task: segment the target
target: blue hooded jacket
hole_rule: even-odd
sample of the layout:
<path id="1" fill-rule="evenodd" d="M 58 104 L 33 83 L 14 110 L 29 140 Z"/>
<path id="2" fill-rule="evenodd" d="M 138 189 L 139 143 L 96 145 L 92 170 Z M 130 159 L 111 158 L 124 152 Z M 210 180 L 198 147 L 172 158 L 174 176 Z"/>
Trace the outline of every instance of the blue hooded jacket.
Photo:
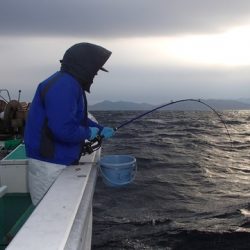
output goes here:
<path id="1" fill-rule="evenodd" d="M 28 157 L 53 163 L 66 165 L 77 164 L 82 152 L 82 148 L 85 141 L 90 135 L 90 131 L 89 127 L 98 127 L 101 131 L 103 127 L 94 122 L 87 117 L 87 100 L 86 100 L 84 84 L 89 88 L 89 82 L 79 78 L 79 71 L 75 77 L 73 69 L 69 72 L 63 69 L 39 84 L 31 105 L 26 122 L 24 139 L 26 148 L 26 153 Z M 102 67 L 110 55 L 108 53 L 98 65 L 93 64 L 92 71 L 89 78 L 93 79 L 98 70 Z M 83 42 L 83 49 L 87 48 Z M 86 65 L 86 57 L 80 60 L 84 60 Z M 69 63 L 66 67 L 70 68 Z"/>

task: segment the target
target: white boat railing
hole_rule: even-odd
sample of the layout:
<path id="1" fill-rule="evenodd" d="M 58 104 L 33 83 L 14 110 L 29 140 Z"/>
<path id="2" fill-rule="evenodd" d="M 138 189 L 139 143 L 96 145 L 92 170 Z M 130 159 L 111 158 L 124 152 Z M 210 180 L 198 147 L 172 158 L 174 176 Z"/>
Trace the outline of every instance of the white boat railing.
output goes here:
<path id="1" fill-rule="evenodd" d="M 92 200 L 95 188 L 95 184 L 97 175 L 97 161 L 99 161 L 100 155 L 100 150 L 90 155 L 82 157 L 80 161 L 80 165 L 72 166 L 65 169 L 58 178 L 23 226 L 6 249 L 9 250 L 57 250 L 64 249 L 70 250 L 91 249 L 92 223 Z"/>

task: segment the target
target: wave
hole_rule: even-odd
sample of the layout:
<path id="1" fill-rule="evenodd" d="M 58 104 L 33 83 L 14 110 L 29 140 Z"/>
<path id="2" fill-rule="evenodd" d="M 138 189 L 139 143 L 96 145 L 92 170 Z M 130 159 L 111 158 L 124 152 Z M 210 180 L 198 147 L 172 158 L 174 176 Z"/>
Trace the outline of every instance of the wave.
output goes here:
<path id="1" fill-rule="evenodd" d="M 196 249 L 205 250 L 246 250 L 250 249 L 250 244 L 249 233 L 245 232 L 212 232 L 193 230 L 181 230 L 177 231 L 173 230 L 166 232 L 159 230 L 153 230 L 150 232 L 145 232 L 139 233 L 134 229 L 134 236 L 110 238 L 109 240 L 98 243 L 94 242 L 93 247 L 94 250 L 100 249 L 99 250 L 115 249 L 119 250 L 126 249 L 142 250 L 140 249 L 156 250 L 192 250 Z"/>
<path id="2" fill-rule="evenodd" d="M 250 181 L 249 172 L 250 161 L 249 152 L 249 120 L 250 112 L 222 112 L 232 138 L 232 146 L 225 129 L 216 116 L 208 112 L 157 112 L 117 131 L 114 137 L 104 141 L 102 154 L 131 154 L 137 158 L 138 170 L 134 183 L 123 188 L 113 189 L 104 185 L 100 178 L 98 178 L 93 203 L 94 212 L 93 249 L 210 249 L 250 249 L 250 226 L 249 221 L 250 205 L 249 185 Z M 114 112 L 108 118 L 109 124 L 118 124 L 135 116 L 137 112 Z M 107 113 L 97 112 L 94 114 L 99 122 L 107 125 Z"/>

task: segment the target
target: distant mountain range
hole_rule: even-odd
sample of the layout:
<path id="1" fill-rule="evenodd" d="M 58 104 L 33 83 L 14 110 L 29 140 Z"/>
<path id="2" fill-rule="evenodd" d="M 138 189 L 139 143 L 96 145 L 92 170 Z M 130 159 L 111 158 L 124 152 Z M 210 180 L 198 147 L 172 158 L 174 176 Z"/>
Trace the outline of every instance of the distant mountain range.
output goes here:
<path id="1" fill-rule="evenodd" d="M 90 105 L 89 108 L 91 110 L 147 110 L 153 108 L 154 106 L 150 104 L 144 103 L 136 103 L 132 102 L 120 101 L 115 102 L 109 101 L 105 101 L 92 105 Z"/>
<path id="2" fill-rule="evenodd" d="M 149 110 L 161 105 L 163 104 L 156 105 L 152 105 L 147 103 L 136 103 L 132 102 L 120 101 L 115 102 L 106 100 L 106 101 L 101 102 L 93 105 L 89 105 L 89 110 L 92 111 L 105 111 L 112 110 L 116 111 L 133 110 Z M 217 110 L 250 110 L 250 99 L 230 100 L 225 100 L 209 99 L 205 100 L 201 99 L 201 100 L 212 107 Z M 171 105 L 163 109 L 166 110 L 208 110 L 208 108 L 200 103 L 196 102 L 190 102 L 183 102 Z"/>
<path id="3" fill-rule="evenodd" d="M 245 103 L 250 104 L 250 98 L 240 98 L 238 101 Z"/>

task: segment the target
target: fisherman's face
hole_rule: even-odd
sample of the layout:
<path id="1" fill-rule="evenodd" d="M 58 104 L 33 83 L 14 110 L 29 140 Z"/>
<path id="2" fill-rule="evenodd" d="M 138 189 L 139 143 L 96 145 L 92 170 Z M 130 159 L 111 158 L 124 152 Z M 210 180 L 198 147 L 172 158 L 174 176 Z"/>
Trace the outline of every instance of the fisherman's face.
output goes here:
<path id="1" fill-rule="evenodd" d="M 83 86 L 82 86 L 84 90 L 88 92 L 89 93 L 90 93 L 90 89 L 93 83 L 93 81 L 96 75 L 97 76 L 98 75 L 98 71 L 97 71 L 94 76 L 92 80 L 88 81 L 87 80 L 83 82 Z"/>

